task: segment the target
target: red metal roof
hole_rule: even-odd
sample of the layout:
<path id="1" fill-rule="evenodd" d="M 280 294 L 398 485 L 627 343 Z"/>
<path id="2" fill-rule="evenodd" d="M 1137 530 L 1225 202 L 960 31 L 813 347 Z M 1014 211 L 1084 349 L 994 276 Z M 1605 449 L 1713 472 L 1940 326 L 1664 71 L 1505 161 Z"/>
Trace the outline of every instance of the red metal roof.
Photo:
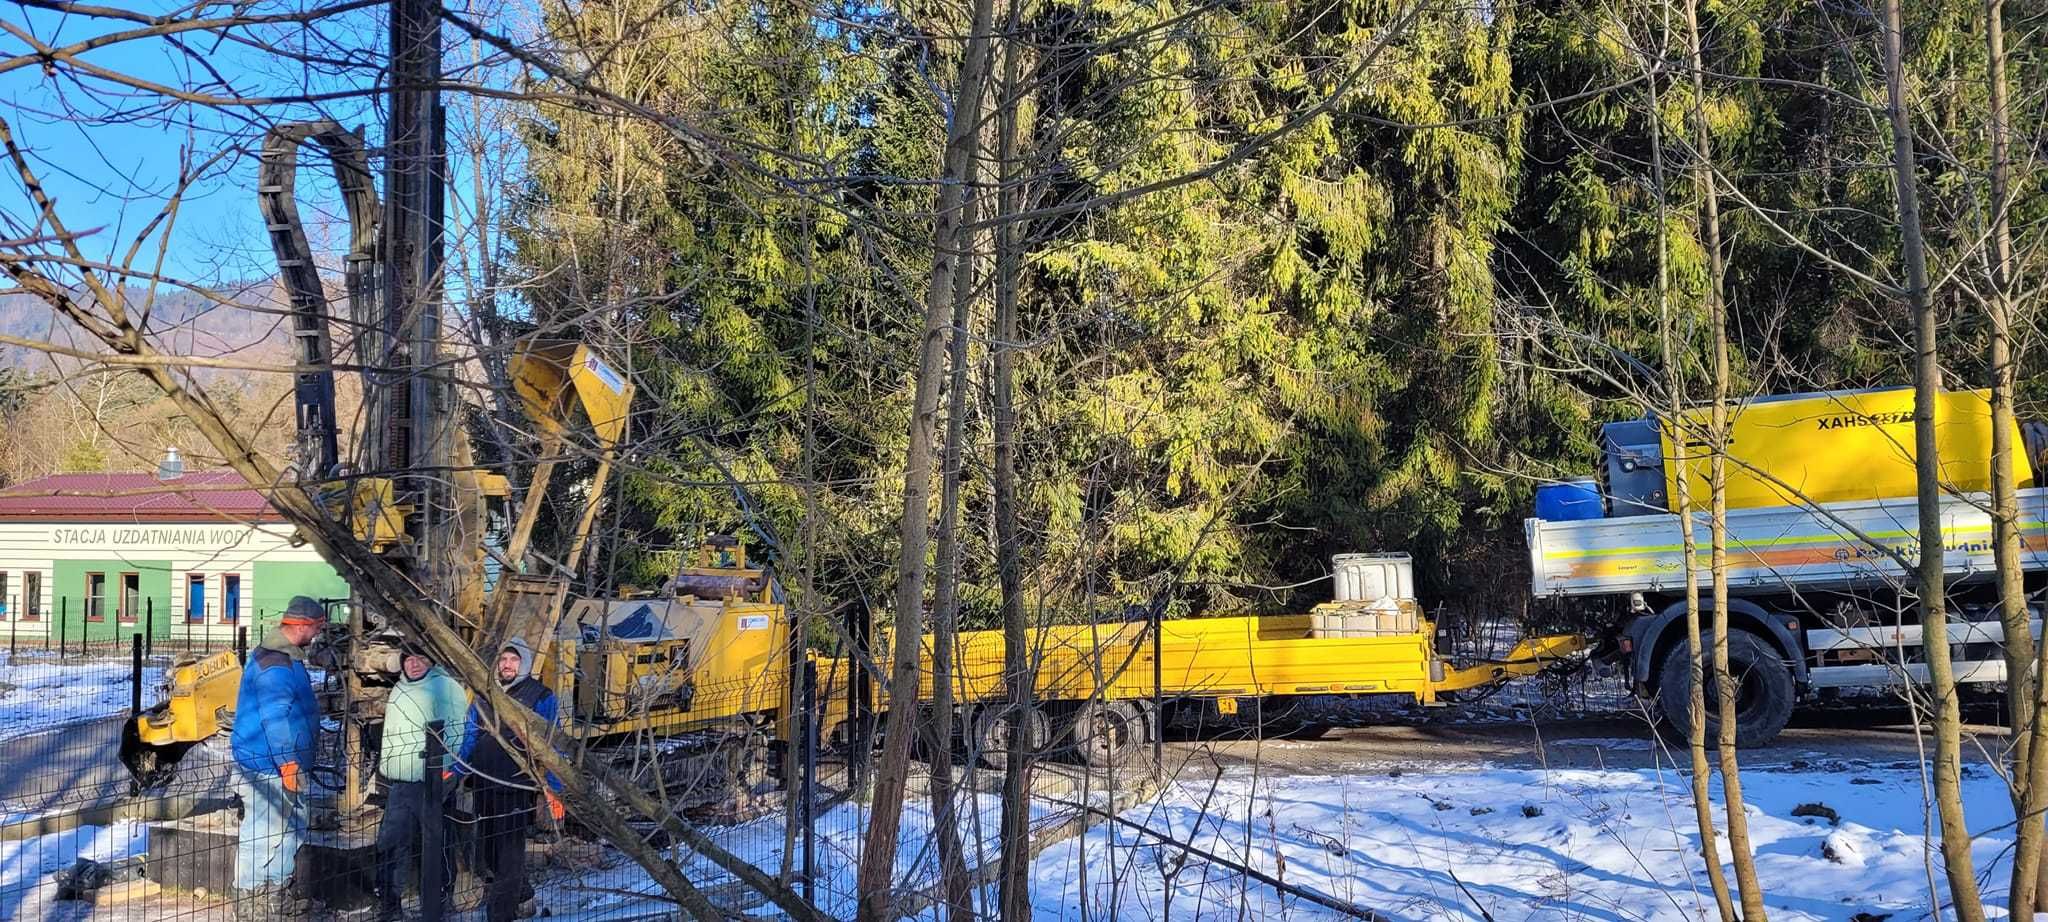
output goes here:
<path id="1" fill-rule="evenodd" d="M 174 481 L 160 482 L 152 472 L 60 474 L 29 481 L 0 490 L 0 520 L 85 522 L 212 521 L 281 521 L 262 492 L 247 487 L 245 479 L 231 470 L 189 472 Z"/>

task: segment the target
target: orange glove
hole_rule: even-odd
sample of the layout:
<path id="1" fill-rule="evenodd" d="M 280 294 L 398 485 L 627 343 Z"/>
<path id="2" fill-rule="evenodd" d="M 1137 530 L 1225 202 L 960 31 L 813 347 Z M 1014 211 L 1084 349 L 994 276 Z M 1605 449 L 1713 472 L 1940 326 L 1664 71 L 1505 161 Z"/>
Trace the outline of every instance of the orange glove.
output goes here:
<path id="1" fill-rule="evenodd" d="M 455 773 L 451 770 L 444 770 L 444 771 L 441 777 L 444 782 L 450 781 L 455 778 Z"/>
<path id="2" fill-rule="evenodd" d="M 565 808 L 558 796 L 551 792 L 546 792 L 545 797 L 550 814 L 557 823 L 565 818 Z"/>
<path id="3" fill-rule="evenodd" d="M 286 791 L 295 794 L 302 792 L 302 783 L 299 776 L 299 768 L 296 761 L 284 762 L 280 767 L 280 773 L 283 786 Z"/>

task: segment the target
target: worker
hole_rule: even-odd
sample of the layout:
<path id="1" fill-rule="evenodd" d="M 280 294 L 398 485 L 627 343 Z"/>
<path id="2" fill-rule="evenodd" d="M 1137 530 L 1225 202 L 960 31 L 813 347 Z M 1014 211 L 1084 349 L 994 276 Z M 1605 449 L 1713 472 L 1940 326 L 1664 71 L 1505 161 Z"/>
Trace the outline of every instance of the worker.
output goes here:
<path id="1" fill-rule="evenodd" d="M 296 917 L 300 907 L 290 888 L 296 857 L 306 829 L 305 795 L 314 752 L 319 714 L 306 664 L 306 648 L 318 637 L 328 621 L 323 605 L 310 597 L 292 597 L 278 625 L 247 658 L 240 683 L 231 740 L 243 813 L 236 857 L 235 882 L 237 915 L 250 920 Z"/>
<path id="2" fill-rule="evenodd" d="M 423 650 L 409 645 L 402 653 L 400 679 L 388 698 L 380 745 L 379 770 L 387 794 L 377 837 L 377 884 L 381 919 L 398 921 L 408 876 L 421 887 L 422 898 L 427 897 L 419 870 L 425 860 L 442 860 L 444 885 L 454 883 L 453 848 L 444 848 L 439 856 L 422 855 L 418 846 L 426 823 L 444 809 L 441 797 L 430 799 L 424 771 L 430 727 L 437 720 L 442 726 L 443 753 L 453 754 L 462 751 L 466 725 L 467 694 L 458 681 L 430 659 Z"/>
<path id="3" fill-rule="evenodd" d="M 541 800 L 558 822 L 564 816 L 563 806 L 556 793 L 561 783 L 549 773 L 546 788 L 535 784 L 523 766 L 526 748 L 508 725 L 499 723 L 480 694 L 469 710 L 465 738 L 454 774 L 473 776 L 472 789 L 477 820 L 476 841 L 478 872 L 489 877 L 485 903 L 487 922 L 510 922 L 526 913 L 532 891 L 526 884 L 526 842 Z M 503 645 L 496 662 L 496 673 L 506 695 L 536 713 L 544 724 L 553 725 L 558 709 L 556 695 L 532 675 L 534 655 L 529 645 L 516 638 Z"/>

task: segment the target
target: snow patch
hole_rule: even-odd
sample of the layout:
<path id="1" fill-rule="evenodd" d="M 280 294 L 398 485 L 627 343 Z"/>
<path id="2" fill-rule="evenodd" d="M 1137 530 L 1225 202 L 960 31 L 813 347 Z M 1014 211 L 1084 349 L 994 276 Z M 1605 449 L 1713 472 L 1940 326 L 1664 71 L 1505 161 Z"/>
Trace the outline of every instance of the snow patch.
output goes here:
<path id="1" fill-rule="evenodd" d="M 130 665 L 126 662 L 106 661 L 62 663 L 36 661 L 0 654 L 0 741 L 125 714 L 130 707 L 133 690 Z M 162 667 L 145 665 L 143 672 L 144 703 L 151 703 L 165 680 Z"/>
<path id="2" fill-rule="evenodd" d="M 1123 813 L 1133 823 L 1324 895 L 1403 919 L 1479 919 L 1482 910 L 1501 921 L 1558 918 L 1682 920 L 1712 916 L 1688 781 L 1676 772 L 1481 769 L 1410 771 L 1400 775 L 1227 777 L 1211 796 L 1207 782 L 1172 785 L 1156 802 Z M 1931 905 L 1926 867 L 1933 845 L 1924 828 L 1918 769 L 1865 767 L 1857 773 L 1881 783 L 1856 788 L 1853 800 L 1838 797 L 1848 778 L 1826 773 L 1746 771 L 1743 777 L 1757 866 L 1775 920 L 1843 920 L 1858 912 L 1891 913 L 1896 922 L 1926 917 Z M 1336 918 L 1336 913 L 1126 827 L 1099 826 L 1047 850 L 1034 865 L 1036 917 L 1056 921 L 1115 917 L 1234 920 Z M 1971 828 L 1988 830 L 1972 841 L 1980 876 L 1996 890 L 2009 857 L 2010 799 L 1996 778 L 1980 770 L 1965 780 Z M 1832 796 L 1840 803 L 1840 827 L 1792 816 L 1793 807 Z"/>
<path id="3" fill-rule="evenodd" d="M 0 842 L 0 919 L 54 918 L 50 913 L 57 887 L 54 875 L 70 867 L 81 857 L 100 862 L 111 862 L 144 854 L 147 849 L 147 827 L 139 823 L 122 821 L 106 826 L 80 826 L 67 831 L 14 841 Z"/>

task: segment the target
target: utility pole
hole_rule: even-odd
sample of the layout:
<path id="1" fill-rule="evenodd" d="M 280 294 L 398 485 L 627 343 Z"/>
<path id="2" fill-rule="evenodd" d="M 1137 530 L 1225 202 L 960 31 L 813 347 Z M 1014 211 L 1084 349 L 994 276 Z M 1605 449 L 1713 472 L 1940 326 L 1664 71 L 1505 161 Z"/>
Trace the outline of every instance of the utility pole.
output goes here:
<path id="1" fill-rule="evenodd" d="M 458 522 L 448 485 L 453 474 L 456 414 L 451 411 L 453 395 L 441 350 L 446 171 L 445 118 L 438 87 L 442 77 L 439 6 L 435 0 L 390 0 L 390 80 L 384 142 L 384 198 L 380 221 L 381 293 L 364 316 L 355 316 L 360 362 L 364 368 L 366 425 L 359 451 L 363 475 L 391 479 L 395 504 L 410 509 L 393 563 L 424 589 L 429 599 L 454 602 L 454 553 L 459 546 L 448 530 Z M 363 696 L 360 669 L 349 668 L 343 680 L 351 710 L 343 719 L 346 787 L 341 805 L 344 812 L 361 807 L 365 799 L 362 716 L 351 712 Z M 352 603 L 350 631 L 355 651 L 362 650 L 365 607 Z"/>

